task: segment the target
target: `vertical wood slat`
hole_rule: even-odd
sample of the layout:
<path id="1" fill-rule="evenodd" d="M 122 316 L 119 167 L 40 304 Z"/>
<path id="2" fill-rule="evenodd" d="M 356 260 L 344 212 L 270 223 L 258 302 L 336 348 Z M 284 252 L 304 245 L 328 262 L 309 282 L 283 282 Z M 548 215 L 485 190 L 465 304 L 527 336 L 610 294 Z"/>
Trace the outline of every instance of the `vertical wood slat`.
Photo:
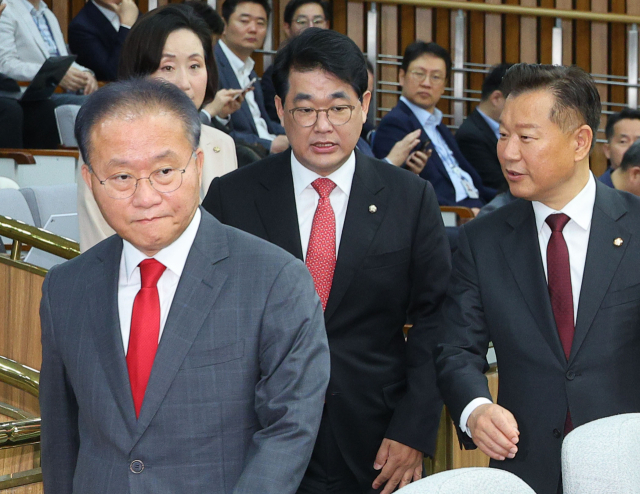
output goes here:
<path id="1" fill-rule="evenodd" d="M 538 33 L 537 26 L 538 22 L 536 17 L 521 16 L 520 25 L 520 61 L 528 63 L 536 63 L 539 61 L 538 56 Z M 521 0 L 519 5 L 526 7 L 537 7 L 537 0 Z"/>
<path id="2" fill-rule="evenodd" d="M 574 36 L 573 29 L 573 22 L 569 20 L 562 21 L 563 35 L 563 43 L 562 41 L 563 48 L 563 65 L 570 65 L 574 63 L 573 50 L 573 40 Z M 573 10 L 573 0 L 556 0 L 555 8 L 562 10 Z"/>
<path id="3" fill-rule="evenodd" d="M 451 32 L 450 10 L 446 9 L 439 8 L 434 9 L 435 19 L 434 25 L 435 35 L 434 41 L 441 46 L 450 49 L 451 43 L 453 36 Z M 440 100 L 437 106 L 444 114 L 450 114 L 450 107 L 449 100 L 441 99 Z M 452 84 L 452 78 L 451 75 L 447 83 L 450 87 Z"/>
<path id="4" fill-rule="evenodd" d="M 504 35 L 503 39 L 504 51 L 504 58 L 506 63 L 515 63 L 519 62 L 520 58 L 520 16 L 508 14 L 504 16 Z M 519 4 L 518 0 L 506 0 L 504 4 L 517 5 Z"/>
<path id="5" fill-rule="evenodd" d="M 574 63 L 582 68 L 587 72 L 591 72 L 591 33 L 589 21 L 577 20 L 574 23 L 575 33 L 573 47 L 573 55 Z M 590 0 L 575 0 L 575 10 L 588 11 L 590 10 Z"/>
<path id="6" fill-rule="evenodd" d="M 416 38 L 427 42 L 432 41 L 433 37 L 433 13 L 432 9 L 428 8 L 416 8 L 415 15 L 416 15 L 415 20 L 416 26 L 415 28 Z"/>
<path id="7" fill-rule="evenodd" d="M 398 54 L 402 55 L 407 46 L 416 40 L 415 11 L 415 7 L 408 5 L 400 5 L 400 24 L 399 28 L 400 32 L 400 50 Z"/>
<path id="8" fill-rule="evenodd" d="M 541 64 L 552 64 L 552 38 L 553 28 L 555 24 L 555 19 L 551 18 L 540 18 L 539 21 L 538 35 L 539 45 L 538 58 Z M 547 8 L 554 8 L 554 0 L 540 0 L 540 7 Z"/>
<path id="9" fill-rule="evenodd" d="M 67 39 L 68 25 L 70 20 L 71 4 L 71 0 L 51 0 L 48 4 L 58 21 L 66 43 Z"/>
<path id="10" fill-rule="evenodd" d="M 381 36 L 380 51 L 382 54 L 393 55 L 398 54 L 398 7 L 394 5 L 385 5 L 383 3 L 380 7 L 380 24 Z M 398 81 L 398 71 L 396 65 L 380 65 L 380 79 L 384 81 L 393 82 Z M 389 94 L 382 94 L 380 100 L 381 107 L 386 108 L 393 108 L 397 102 L 397 96 Z M 397 89 L 396 86 L 382 85 L 380 89 L 393 90 Z"/>
<path id="11" fill-rule="evenodd" d="M 468 46 L 468 59 L 471 63 L 480 64 L 485 63 L 485 15 L 481 12 L 468 12 L 468 29 L 469 33 Z M 470 73 L 468 79 L 469 89 L 476 90 L 481 90 L 482 83 L 484 79 L 484 74 L 478 73 Z M 469 104 L 467 107 L 466 116 L 470 113 L 475 105 Z M 482 0 L 471 0 L 477 2 L 482 2 Z"/>
<path id="12" fill-rule="evenodd" d="M 347 0 L 332 0 L 333 19 L 332 28 L 336 31 L 346 35 L 347 33 Z"/>
<path id="13" fill-rule="evenodd" d="M 347 17 L 349 21 L 347 24 L 347 34 L 356 44 L 364 52 L 366 44 L 365 39 L 364 28 L 365 24 L 364 3 L 356 2 L 347 2 Z"/>
<path id="14" fill-rule="evenodd" d="M 502 16 L 498 14 L 485 14 L 485 45 L 484 49 L 485 53 L 485 63 L 492 65 L 498 64 L 503 61 L 502 50 L 502 37 L 503 33 L 502 26 Z M 501 4 L 501 0 L 485 0 L 485 3 L 492 4 Z"/>
<path id="15" fill-rule="evenodd" d="M 627 25 L 613 22 L 610 26 L 608 44 L 609 63 L 606 72 L 612 75 L 626 76 L 627 74 Z M 609 101 L 626 102 L 626 88 L 622 86 L 611 86 L 609 93 Z M 617 13 L 625 13 L 626 9 L 625 0 L 611 0 L 610 5 L 610 11 Z M 602 7 L 607 8 L 606 2 Z"/>

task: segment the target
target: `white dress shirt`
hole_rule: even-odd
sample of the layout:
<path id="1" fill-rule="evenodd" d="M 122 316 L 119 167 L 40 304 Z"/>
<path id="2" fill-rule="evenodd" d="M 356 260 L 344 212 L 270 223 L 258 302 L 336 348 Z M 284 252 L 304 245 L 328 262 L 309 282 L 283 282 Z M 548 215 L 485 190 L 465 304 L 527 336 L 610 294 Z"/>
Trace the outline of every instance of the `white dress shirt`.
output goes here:
<path id="1" fill-rule="evenodd" d="M 198 209 L 189 225 L 179 238 L 152 257 L 163 264 L 166 268 L 157 283 L 161 312 L 159 338 L 161 338 L 170 308 L 186 261 L 199 227 L 201 219 L 201 213 Z M 141 287 L 141 280 L 139 263 L 149 257 L 136 249 L 129 241 L 124 240 L 119 272 L 118 295 L 118 307 L 121 331 L 125 355 L 127 354 L 134 300 Z"/>
<path id="2" fill-rule="evenodd" d="M 303 253 L 303 257 L 306 261 L 306 257 L 313 220 L 320 196 L 311 184 L 317 179 L 322 177 L 302 165 L 291 152 L 291 165 L 297 214 Z M 355 155 L 353 151 L 346 162 L 337 170 L 325 178 L 332 180 L 337 185 L 330 194 L 329 199 L 334 212 L 336 223 L 336 256 L 337 256 L 344 224 L 349 197 L 355 169 Z"/>
<path id="3" fill-rule="evenodd" d="M 583 277 L 596 192 L 596 185 L 594 177 L 590 172 L 588 182 L 582 190 L 563 208 L 558 212 L 539 202 L 533 200 L 532 204 L 534 211 L 539 243 L 545 276 L 548 280 L 547 267 L 547 246 L 552 232 L 545 219 L 552 214 L 563 213 L 571 218 L 562 231 L 568 249 L 570 266 L 574 316 L 574 326 L 577 320 L 577 316 L 580 294 Z M 476 407 L 486 403 L 492 402 L 483 397 L 474 399 L 466 406 L 461 415 L 459 427 L 472 437 L 467 425 L 468 418 Z"/>
<path id="4" fill-rule="evenodd" d="M 255 64 L 254 60 L 249 56 L 244 62 L 232 52 L 222 40 L 219 41 L 220 46 L 227 58 L 237 78 L 241 88 L 250 82 L 253 69 Z M 266 122 L 262 116 L 253 91 L 249 91 L 245 93 L 245 98 L 250 110 L 260 138 L 273 141 L 276 136 L 270 133 Z M 256 80 L 256 84 L 260 83 Z"/>
<path id="5" fill-rule="evenodd" d="M 93 0 L 91 0 L 94 5 L 106 18 L 111 24 L 114 28 L 116 32 L 119 31 L 121 25 L 120 23 L 120 19 L 117 13 L 111 10 L 100 5 Z M 127 27 L 131 26 L 124 26 Z"/>
<path id="6" fill-rule="evenodd" d="M 472 177 L 465 171 L 461 169 L 453 153 L 436 127 L 442 122 L 443 113 L 435 107 L 432 113 L 416 105 L 403 96 L 399 99 L 406 104 L 416 117 L 421 124 L 425 132 L 431 141 L 442 162 L 455 190 L 455 199 L 457 203 L 467 198 L 475 199 L 479 198 L 479 193 L 473 182 Z"/>

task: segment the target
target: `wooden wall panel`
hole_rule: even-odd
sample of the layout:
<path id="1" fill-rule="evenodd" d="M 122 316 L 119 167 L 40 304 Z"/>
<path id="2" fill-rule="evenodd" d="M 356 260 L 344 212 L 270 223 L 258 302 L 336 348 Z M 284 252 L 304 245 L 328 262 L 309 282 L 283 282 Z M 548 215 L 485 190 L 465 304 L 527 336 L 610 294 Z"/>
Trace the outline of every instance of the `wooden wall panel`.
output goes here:
<path id="1" fill-rule="evenodd" d="M 434 26 L 435 34 L 434 41 L 443 47 L 450 49 L 453 38 L 453 34 L 451 31 L 451 10 L 439 8 L 434 10 L 435 18 Z M 441 99 L 437 106 L 444 114 L 450 114 L 450 105 L 448 100 Z M 453 83 L 450 77 L 447 83 L 449 86 Z"/>
<path id="2" fill-rule="evenodd" d="M 504 15 L 504 33 L 503 37 L 504 55 L 504 61 L 508 63 L 516 63 L 520 61 L 520 20 L 519 16 L 513 15 Z M 507 0 L 503 3 L 511 5 L 517 5 L 519 4 L 518 0 Z"/>
<path id="3" fill-rule="evenodd" d="M 573 22 L 569 20 L 562 21 L 563 33 L 563 64 L 570 65 L 574 63 L 573 48 Z M 573 10 L 573 0 L 556 0 L 556 4 L 555 7 L 562 10 Z"/>
<path id="4" fill-rule="evenodd" d="M 480 12 L 470 12 L 468 15 L 468 61 L 475 64 L 485 64 L 485 15 Z M 469 89 L 476 90 L 480 90 L 485 76 L 480 73 L 470 73 L 468 79 Z M 475 105 L 469 105 L 467 109 L 466 114 L 468 115 Z M 474 0 L 473 1 L 479 2 L 482 0 Z"/>
<path id="5" fill-rule="evenodd" d="M 486 14 L 485 19 L 485 63 L 491 65 L 499 64 L 503 61 L 502 52 L 502 16 L 497 14 Z M 486 3 L 495 4 L 500 4 L 501 0 L 486 0 Z"/>
<path id="6" fill-rule="evenodd" d="M 332 0 L 333 18 L 333 29 L 343 34 L 347 34 L 347 0 Z"/>
<path id="7" fill-rule="evenodd" d="M 539 44 L 537 39 L 538 35 L 538 28 L 537 30 L 538 20 L 534 17 L 521 17 L 520 24 L 520 62 L 535 63 L 539 62 L 538 53 L 538 48 Z M 537 7 L 537 0 L 521 0 L 520 5 L 527 7 Z"/>
<path id="8" fill-rule="evenodd" d="M 432 9 L 422 8 L 416 8 L 416 16 L 415 21 L 416 25 L 415 30 L 416 34 L 416 38 L 427 42 L 432 41 L 433 37 L 433 13 Z"/>
<path id="9" fill-rule="evenodd" d="M 347 34 L 358 46 L 362 51 L 366 51 L 365 28 L 365 21 L 366 15 L 364 11 L 364 4 L 357 2 L 348 2 L 347 7 L 347 17 L 349 21 L 347 25 Z"/>
<path id="10" fill-rule="evenodd" d="M 602 34 L 605 36 L 603 44 L 605 48 L 612 47 L 608 50 L 609 56 L 609 62 L 606 73 L 612 75 L 627 76 L 627 43 L 626 36 L 627 26 L 623 24 L 610 24 L 608 46 L 606 42 L 606 32 Z M 622 86 L 611 86 L 609 93 L 609 101 L 626 102 L 626 88 Z M 625 0 L 611 0 L 610 5 L 610 11 L 617 13 L 626 13 L 626 9 Z M 602 6 L 606 9 L 607 5 L 606 3 Z"/>
<path id="11" fill-rule="evenodd" d="M 401 5 L 399 8 L 400 21 L 399 25 L 400 39 L 399 55 L 402 55 L 407 46 L 416 40 L 415 7 L 407 5 Z"/>
<path id="12" fill-rule="evenodd" d="M 380 50 L 382 54 L 394 55 L 399 54 L 398 33 L 398 8 L 394 5 L 382 5 L 380 8 L 381 25 Z M 380 81 L 397 82 L 398 68 L 393 65 L 381 65 L 379 70 L 380 76 Z M 380 98 L 380 107 L 392 109 L 397 104 L 397 96 L 390 94 L 382 94 Z M 395 86 L 387 85 L 381 85 L 380 89 L 392 90 L 399 89 Z"/>
<path id="13" fill-rule="evenodd" d="M 538 57 L 540 63 L 547 64 L 552 64 L 552 36 L 555 19 L 551 18 L 540 18 L 538 21 Z M 540 7 L 549 8 L 554 8 L 555 6 L 553 0 L 540 0 Z"/>
<path id="14" fill-rule="evenodd" d="M 575 64 L 589 72 L 591 69 L 590 65 L 591 59 L 591 34 L 590 23 L 586 21 L 579 20 L 574 21 L 575 31 L 575 38 L 573 59 Z M 575 10 L 590 11 L 590 0 L 575 0 Z"/>

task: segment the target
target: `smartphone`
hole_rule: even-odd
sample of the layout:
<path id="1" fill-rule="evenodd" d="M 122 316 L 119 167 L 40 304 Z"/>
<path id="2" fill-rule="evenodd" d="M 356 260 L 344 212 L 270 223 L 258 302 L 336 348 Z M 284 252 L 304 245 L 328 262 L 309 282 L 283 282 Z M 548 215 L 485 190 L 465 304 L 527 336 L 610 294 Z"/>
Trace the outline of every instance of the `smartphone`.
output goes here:
<path id="1" fill-rule="evenodd" d="M 431 143 L 432 142 L 428 139 L 426 139 L 420 146 L 418 150 L 422 152 L 426 152 L 427 149 Z"/>
<path id="2" fill-rule="evenodd" d="M 252 85 L 257 81 L 257 77 L 253 77 L 242 89 L 242 93 L 240 93 L 233 98 L 235 100 L 239 98 L 241 94 L 242 95 L 245 94 Z"/>

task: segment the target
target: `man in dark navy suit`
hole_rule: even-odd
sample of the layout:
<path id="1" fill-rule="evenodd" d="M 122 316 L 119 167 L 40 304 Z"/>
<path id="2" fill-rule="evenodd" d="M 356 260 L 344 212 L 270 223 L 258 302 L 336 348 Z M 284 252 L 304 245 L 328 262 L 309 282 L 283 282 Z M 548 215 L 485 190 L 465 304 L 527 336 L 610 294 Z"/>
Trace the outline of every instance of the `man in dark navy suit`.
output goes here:
<path id="1" fill-rule="evenodd" d="M 495 196 L 495 190 L 484 186 L 479 175 L 463 156 L 458 147 L 452 134 L 442 122 L 442 113 L 436 106 L 445 90 L 445 84 L 451 69 L 451 61 L 449 53 L 437 44 L 416 41 L 406 48 L 399 74 L 399 81 L 403 88 L 401 97 L 396 107 L 383 118 L 374 138 L 373 151 L 376 157 L 382 158 L 386 157 L 394 145 L 409 133 L 421 128 L 421 141 L 415 149 L 425 150 L 430 149 L 432 153 L 420 176 L 430 181 L 434 187 L 440 205 L 458 205 L 478 209 Z"/>
<path id="2" fill-rule="evenodd" d="M 101 81 L 114 81 L 117 77 L 117 70 L 122 46 L 131 28 L 138 18 L 139 12 L 138 8 L 133 0 L 89 0 L 72 21 L 69 25 L 69 45 L 70 51 L 78 56 L 77 62 L 93 71 L 97 79 Z"/>

